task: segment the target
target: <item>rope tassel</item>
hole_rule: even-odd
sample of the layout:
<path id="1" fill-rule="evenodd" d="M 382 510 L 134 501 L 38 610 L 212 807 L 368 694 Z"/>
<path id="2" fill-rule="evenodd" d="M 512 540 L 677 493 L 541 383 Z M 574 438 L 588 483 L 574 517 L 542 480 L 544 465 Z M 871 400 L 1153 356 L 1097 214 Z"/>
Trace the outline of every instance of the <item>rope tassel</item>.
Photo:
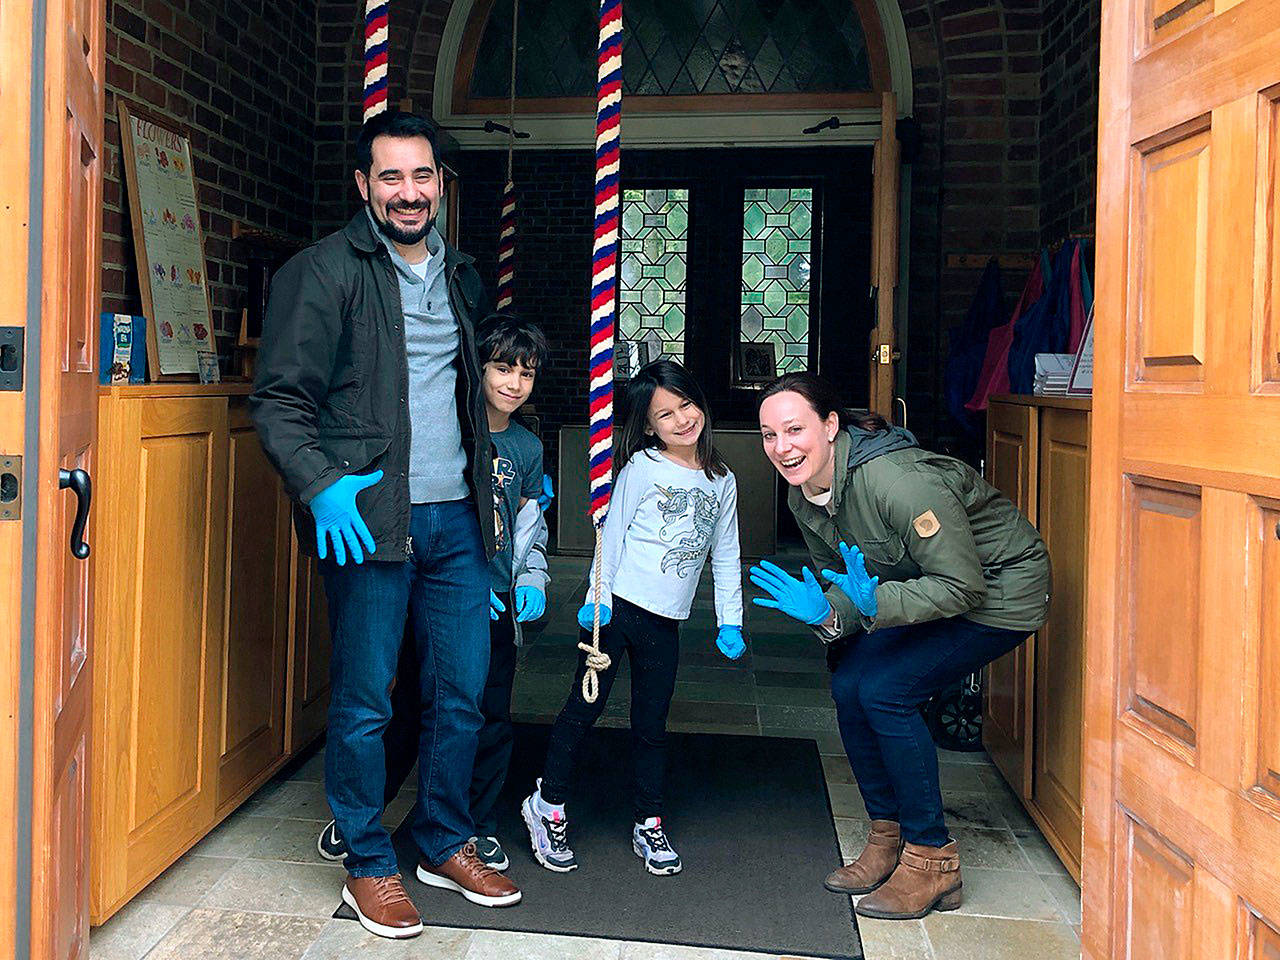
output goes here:
<path id="1" fill-rule="evenodd" d="M 620 128 L 622 93 L 622 0 L 600 0 L 596 130 L 595 220 L 590 311 L 589 452 L 590 515 L 596 531 L 592 644 L 579 644 L 587 652 L 587 669 L 583 679 L 583 696 L 587 703 L 594 702 L 598 693 L 598 672 L 608 668 L 610 660 L 599 648 L 601 530 L 608 510 L 612 484 L 613 384 L 613 352 L 619 224 Z"/>

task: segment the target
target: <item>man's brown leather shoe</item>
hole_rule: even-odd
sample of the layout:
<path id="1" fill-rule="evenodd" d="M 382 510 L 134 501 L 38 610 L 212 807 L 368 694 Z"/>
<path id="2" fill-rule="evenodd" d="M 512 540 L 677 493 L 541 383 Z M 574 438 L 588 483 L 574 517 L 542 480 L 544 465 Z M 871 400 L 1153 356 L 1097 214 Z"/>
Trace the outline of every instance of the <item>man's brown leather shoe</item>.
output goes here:
<path id="1" fill-rule="evenodd" d="M 855 861 L 832 872 L 824 882 L 825 888 L 833 892 L 855 895 L 869 893 L 885 882 L 897 866 L 901 848 L 900 829 L 898 822 L 883 820 L 873 820 L 864 850 Z"/>
<path id="2" fill-rule="evenodd" d="M 887 882 L 857 903 L 856 912 L 862 916 L 884 919 L 919 919 L 934 910 L 954 910 L 960 906 L 962 898 L 962 882 L 956 843 L 952 841 L 939 849 L 906 842 L 897 867 Z"/>
<path id="3" fill-rule="evenodd" d="M 508 878 L 479 859 L 474 843 L 469 842 L 454 855 L 439 866 L 433 867 L 425 861 L 420 861 L 416 871 L 417 878 L 424 884 L 460 893 L 469 901 L 482 906 L 495 907 L 513 905 L 521 900 L 521 892 Z"/>
<path id="4" fill-rule="evenodd" d="M 354 910 L 361 925 L 374 934 L 387 938 L 402 939 L 415 937 L 423 931 L 423 925 L 421 917 L 407 895 L 400 874 L 388 876 L 360 878 L 348 876 L 342 889 L 342 900 Z"/>

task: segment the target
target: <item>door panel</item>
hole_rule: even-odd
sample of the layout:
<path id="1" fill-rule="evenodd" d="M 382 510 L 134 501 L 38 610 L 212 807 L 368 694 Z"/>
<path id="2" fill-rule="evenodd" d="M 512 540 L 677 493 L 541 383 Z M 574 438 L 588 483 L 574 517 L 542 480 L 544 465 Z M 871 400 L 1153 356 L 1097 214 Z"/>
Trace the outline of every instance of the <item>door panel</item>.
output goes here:
<path id="1" fill-rule="evenodd" d="M 100 294 L 101 163 L 103 143 L 103 68 L 104 6 L 87 0 L 52 0 L 45 19 L 43 268 L 41 325 L 39 542 L 33 718 L 31 954 L 36 957 L 70 960 L 88 955 L 88 783 L 89 703 L 93 654 L 92 560 L 77 560 L 69 550 L 77 500 L 70 490 L 59 489 L 59 470 L 95 472 L 96 406 L 96 331 Z"/>
<path id="2" fill-rule="evenodd" d="M 1280 89 L 1280 22 L 1274 2 L 1209 0 L 1194 4 L 1120 0 L 1103 6 L 1099 160 L 1097 313 L 1092 457 L 1085 764 L 1084 949 L 1085 957 L 1263 957 L 1276 950 L 1280 894 L 1280 803 L 1277 799 L 1277 567 L 1280 454 L 1276 296 L 1277 93 Z"/>

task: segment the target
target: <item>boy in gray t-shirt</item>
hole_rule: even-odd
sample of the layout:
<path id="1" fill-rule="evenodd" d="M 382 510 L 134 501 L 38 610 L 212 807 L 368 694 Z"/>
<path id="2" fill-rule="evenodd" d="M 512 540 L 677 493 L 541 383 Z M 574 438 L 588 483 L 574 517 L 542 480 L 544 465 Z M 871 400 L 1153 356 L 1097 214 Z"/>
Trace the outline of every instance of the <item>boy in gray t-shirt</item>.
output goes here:
<path id="1" fill-rule="evenodd" d="M 536 325 L 508 315 L 494 314 L 477 328 L 478 353 L 482 366 L 482 384 L 493 448 L 493 485 L 495 553 L 490 565 L 491 589 L 490 668 L 480 707 L 485 723 L 479 735 L 470 794 L 478 857 L 498 870 L 506 869 L 509 862 L 496 837 L 494 806 L 505 781 L 512 751 L 513 736 L 510 709 L 521 623 L 538 619 L 545 612 L 548 576 L 546 556 L 547 531 L 540 499 L 549 498 L 549 478 L 544 478 L 542 441 L 511 417 L 530 397 L 537 373 L 550 353 L 545 336 Z"/>

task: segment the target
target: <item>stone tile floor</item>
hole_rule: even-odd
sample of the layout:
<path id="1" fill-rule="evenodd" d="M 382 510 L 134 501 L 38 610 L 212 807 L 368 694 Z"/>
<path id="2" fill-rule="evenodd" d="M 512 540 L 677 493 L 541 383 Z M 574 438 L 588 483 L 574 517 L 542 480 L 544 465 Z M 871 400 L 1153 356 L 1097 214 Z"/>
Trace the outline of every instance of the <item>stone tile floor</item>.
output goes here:
<path id="1" fill-rule="evenodd" d="M 322 787 L 322 755 L 316 752 L 277 777 L 91 937 L 91 960 L 409 960 L 768 960 L 761 954 L 608 940 L 430 927 L 414 941 L 391 942 L 367 934 L 354 922 L 331 920 L 344 871 L 319 859 L 313 843 L 328 814 Z M 863 950 L 868 959 L 905 958 L 929 960 L 1066 960 L 1079 957 L 1080 892 L 984 754 L 942 753 L 941 776 L 949 825 L 961 849 L 966 895 L 960 911 L 907 922 L 858 920 Z M 749 651 L 737 662 L 726 661 L 714 647 L 714 605 L 706 580 L 682 634 L 680 677 L 671 713 L 672 729 L 813 738 L 821 751 L 842 854 L 849 859 L 860 850 L 867 828 L 864 809 L 840 745 L 820 647 L 782 617 L 748 604 Z M 547 621 L 521 652 L 513 705 L 518 720 L 549 723 L 562 704 L 576 651 L 575 611 L 583 593 L 587 563 L 583 558 L 553 557 Z M 601 724 L 626 726 L 629 683 L 617 683 Z M 397 824 L 414 802 L 407 789 L 388 812 L 386 821 Z M 851 931 L 850 953 L 859 947 Z"/>

